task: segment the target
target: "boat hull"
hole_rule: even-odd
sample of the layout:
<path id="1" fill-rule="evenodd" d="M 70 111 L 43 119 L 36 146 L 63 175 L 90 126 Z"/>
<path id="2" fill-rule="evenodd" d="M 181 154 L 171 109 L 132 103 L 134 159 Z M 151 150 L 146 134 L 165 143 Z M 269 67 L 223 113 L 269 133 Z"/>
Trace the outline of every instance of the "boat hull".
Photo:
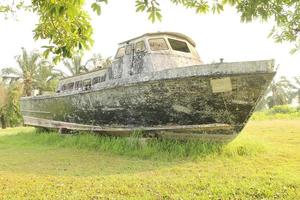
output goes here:
<path id="1" fill-rule="evenodd" d="M 178 71 L 174 72 L 170 71 L 150 75 L 145 78 L 133 79 L 136 82 L 117 82 L 88 91 L 50 96 L 25 98 L 21 99 L 21 110 L 23 114 L 25 124 L 53 128 L 60 128 L 84 130 L 94 130 L 106 132 L 110 132 L 127 133 L 134 130 L 156 131 L 157 132 L 178 130 L 183 133 L 192 132 L 192 133 L 213 134 L 230 135 L 234 136 L 243 128 L 261 97 L 273 78 L 275 72 L 266 70 L 248 71 L 243 72 L 238 70 L 235 72 L 229 69 L 230 67 L 222 73 L 215 73 L 219 70 L 212 71 L 213 73 L 204 73 L 201 67 L 193 67 L 191 72 Z M 226 65 L 222 67 L 214 65 L 217 69 L 226 69 Z M 76 128 L 76 124 L 85 126 L 80 128 Z M 264 63 L 260 63 L 260 69 Z M 270 63 L 265 63 L 266 66 Z"/>

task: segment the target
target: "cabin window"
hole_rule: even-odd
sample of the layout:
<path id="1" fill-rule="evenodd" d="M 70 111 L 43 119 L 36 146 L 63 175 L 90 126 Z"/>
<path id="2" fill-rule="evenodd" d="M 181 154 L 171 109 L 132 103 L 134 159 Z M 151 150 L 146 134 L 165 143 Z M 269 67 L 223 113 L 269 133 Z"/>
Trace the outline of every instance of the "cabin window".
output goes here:
<path id="1" fill-rule="evenodd" d="M 104 74 L 104 75 L 100 77 L 100 82 L 104 82 L 106 79 L 106 74 Z"/>
<path id="2" fill-rule="evenodd" d="M 73 90 L 74 88 L 74 82 L 70 83 L 68 83 L 67 86 L 67 90 Z"/>
<path id="3" fill-rule="evenodd" d="M 93 85 L 99 83 L 104 82 L 106 78 L 106 74 L 102 75 L 104 76 L 94 77 L 92 83 Z"/>
<path id="4" fill-rule="evenodd" d="M 169 38 L 168 40 L 173 50 L 187 53 L 190 53 L 190 49 L 188 47 L 187 43 L 185 42 L 172 39 Z"/>
<path id="5" fill-rule="evenodd" d="M 146 47 L 145 49 L 145 45 L 144 41 L 139 41 L 141 42 L 137 42 L 135 45 L 135 50 L 136 52 L 140 52 L 145 51 Z"/>
<path id="6" fill-rule="evenodd" d="M 99 83 L 100 81 L 100 77 L 94 77 L 92 83 L 93 85 Z"/>
<path id="7" fill-rule="evenodd" d="M 91 79 L 87 79 L 83 81 L 84 90 L 88 90 L 91 89 Z"/>
<path id="8" fill-rule="evenodd" d="M 64 85 L 63 83 L 62 88 L 62 89 L 60 90 L 65 91 L 67 87 L 65 83 Z"/>
<path id="9" fill-rule="evenodd" d="M 125 53 L 126 55 L 130 55 L 132 53 L 133 45 L 131 44 L 129 45 L 127 45 L 126 48 Z"/>
<path id="10" fill-rule="evenodd" d="M 75 82 L 75 90 L 81 90 L 83 85 L 82 81 L 79 81 Z"/>
<path id="11" fill-rule="evenodd" d="M 122 48 L 119 48 L 115 57 L 118 58 L 120 58 L 124 56 L 125 52 L 125 47 L 120 47 Z"/>
<path id="12" fill-rule="evenodd" d="M 153 51 L 163 50 L 167 50 L 169 49 L 167 44 L 164 38 L 158 38 L 156 39 L 149 39 L 148 42 L 149 40 L 150 49 Z"/>

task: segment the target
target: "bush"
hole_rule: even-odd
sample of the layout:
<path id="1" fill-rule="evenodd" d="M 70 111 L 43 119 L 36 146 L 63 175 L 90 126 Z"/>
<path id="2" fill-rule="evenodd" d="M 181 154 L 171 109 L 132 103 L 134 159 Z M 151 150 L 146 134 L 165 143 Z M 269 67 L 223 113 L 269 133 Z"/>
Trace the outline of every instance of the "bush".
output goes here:
<path id="1" fill-rule="evenodd" d="M 296 108 L 294 108 L 288 105 L 277 105 L 279 106 L 275 106 L 268 110 L 261 111 L 257 112 L 254 113 L 251 117 L 252 120 L 264 120 L 283 119 L 299 119 L 300 117 L 300 107 Z"/>
<path id="2" fill-rule="evenodd" d="M 291 114 L 297 112 L 297 109 L 292 107 L 288 105 L 279 105 L 272 107 L 269 111 L 268 109 L 268 114 Z"/>

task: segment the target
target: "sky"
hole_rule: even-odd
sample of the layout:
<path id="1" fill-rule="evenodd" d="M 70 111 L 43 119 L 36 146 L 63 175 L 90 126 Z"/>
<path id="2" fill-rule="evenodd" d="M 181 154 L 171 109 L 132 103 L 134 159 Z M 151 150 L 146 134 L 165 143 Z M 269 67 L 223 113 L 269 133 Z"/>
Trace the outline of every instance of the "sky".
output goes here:
<path id="1" fill-rule="evenodd" d="M 133 0 L 124 1 L 110 0 L 108 5 L 103 5 L 101 17 L 91 13 L 94 32 L 94 45 L 92 49 L 85 54 L 86 60 L 95 53 L 100 53 L 103 57 L 114 56 L 120 42 L 130 39 L 148 32 L 167 31 L 178 32 L 183 33 L 191 37 L 197 44 L 196 48 L 201 58 L 205 63 L 210 63 L 224 57 L 224 62 L 246 61 L 255 60 L 275 59 L 278 70 L 277 77 L 282 76 L 300 76 L 300 51 L 292 56 L 289 52 L 293 46 L 287 43 L 283 44 L 276 44 L 268 35 L 272 27 L 272 22 L 263 23 L 258 20 L 250 23 L 241 23 L 239 15 L 233 8 L 228 7 L 222 14 L 216 15 L 210 14 L 202 15 L 196 14 L 193 10 L 189 10 L 182 7 L 173 5 L 166 1 L 162 1 L 161 6 L 163 18 L 161 22 L 153 23 L 149 22 L 145 13 L 136 13 Z M 0 68 L 11 66 L 17 66 L 15 56 L 21 53 L 21 46 L 29 50 L 39 49 L 46 41 L 34 41 L 32 31 L 38 21 L 38 17 L 33 14 L 21 12 L 17 16 L 17 20 L 0 18 Z"/>

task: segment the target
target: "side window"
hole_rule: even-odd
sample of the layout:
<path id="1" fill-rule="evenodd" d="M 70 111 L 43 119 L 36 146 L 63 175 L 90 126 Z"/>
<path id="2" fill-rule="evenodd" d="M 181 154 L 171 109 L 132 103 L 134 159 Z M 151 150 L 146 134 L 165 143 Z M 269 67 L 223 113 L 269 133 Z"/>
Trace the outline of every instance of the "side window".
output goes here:
<path id="1" fill-rule="evenodd" d="M 93 85 L 99 83 L 100 81 L 100 77 L 94 77 L 92 83 Z"/>
<path id="2" fill-rule="evenodd" d="M 173 50 L 187 53 L 190 53 L 190 49 L 188 47 L 187 43 L 182 41 L 172 39 L 168 38 L 169 43 Z"/>
<path id="3" fill-rule="evenodd" d="M 126 46 L 125 54 L 128 55 L 130 55 L 132 52 L 133 46 L 134 45 L 130 44 Z"/>
<path id="4" fill-rule="evenodd" d="M 93 85 L 99 83 L 104 82 L 106 78 L 106 74 L 102 75 L 104 76 L 95 77 L 93 78 L 92 83 Z"/>
<path id="5" fill-rule="evenodd" d="M 106 74 L 104 74 L 104 75 L 100 77 L 100 82 L 104 82 L 106 79 Z"/>
<path id="6" fill-rule="evenodd" d="M 124 56 L 125 52 L 125 47 L 120 47 L 122 48 L 119 48 L 115 57 L 116 58 L 120 58 Z"/>
<path id="7" fill-rule="evenodd" d="M 91 89 L 91 79 L 87 79 L 83 81 L 83 86 L 84 90 L 88 90 Z"/>
<path id="8" fill-rule="evenodd" d="M 73 90 L 74 88 L 74 82 L 70 83 L 68 83 L 67 86 L 67 90 Z"/>
<path id="9" fill-rule="evenodd" d="M 135 51 L 137 52 L 141 52 L 146 50 L 144 41 L 139 41 L 141 42 L 137 42 L 135 45 Z"/>
<path id="10" fill-rule="evenodd" d="M 163 50 L 167 50 L 169 49 L 167 44 L 164 38 L 157 38 L 155 39 L 149 39 L 148 42 L 149 40 L 150 49 L 153 51 Z"/>
<path id="11" fill-rule="evenodd" d="M 61 88 L 62 91 L 65 91 L 67 89 L 67 85 L 65 84 L 63 84 Z"/>
<path id="12" fill-rule="evenodd" d="M 81 90 L 83 85 L 82 81 L 79 81 L 75 82 L 75 90 Z"/>

